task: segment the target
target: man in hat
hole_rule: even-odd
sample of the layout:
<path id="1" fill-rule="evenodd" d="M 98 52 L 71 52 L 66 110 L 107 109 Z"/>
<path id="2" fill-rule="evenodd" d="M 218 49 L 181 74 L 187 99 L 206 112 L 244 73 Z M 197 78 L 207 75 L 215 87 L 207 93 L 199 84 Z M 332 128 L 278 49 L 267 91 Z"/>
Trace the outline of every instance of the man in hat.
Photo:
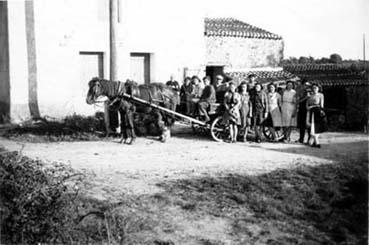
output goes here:
<path id="1" fill-rule="evenodd" d="M 225 93 L 229 90 L 229 82 L 225 81 L 222 75 L 217 75 L 216 78 L 215 86 L 216 90 L 216 101 L 219 103 L 223 103 Z"/>

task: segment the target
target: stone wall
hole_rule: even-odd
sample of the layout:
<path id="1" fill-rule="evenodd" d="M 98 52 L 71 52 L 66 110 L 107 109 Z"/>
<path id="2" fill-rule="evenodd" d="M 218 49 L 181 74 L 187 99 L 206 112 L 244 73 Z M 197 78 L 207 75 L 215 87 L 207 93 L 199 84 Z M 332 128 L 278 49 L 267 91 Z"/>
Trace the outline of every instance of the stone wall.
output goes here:
<path id="1" fill-rule="evenodd" d="M 224 65 L 229 68 L 237 70 L 238 69 L 265 67 L 277 67 L 283 57 L 283 51 L 284 45 L 283 40 L 249 38 L 229 37 L 218 37 L 212 36 L 210 37 L 206 37 L 206 59 L 207 65 Z"/>

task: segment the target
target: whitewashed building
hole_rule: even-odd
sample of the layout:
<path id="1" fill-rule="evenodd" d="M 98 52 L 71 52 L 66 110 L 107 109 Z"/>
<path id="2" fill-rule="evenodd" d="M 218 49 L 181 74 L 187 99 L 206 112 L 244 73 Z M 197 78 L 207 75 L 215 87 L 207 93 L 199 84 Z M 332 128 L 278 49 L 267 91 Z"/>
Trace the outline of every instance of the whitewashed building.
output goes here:
<path id="1" fill-rule="evenodd" d="M 15 122 L 27 119 L 36 114 L 53 118 L 62 118 L 73 113 L 91 116 L 98 109 L 85 103 L 88 81 L 95 76 L 109 79 L 109 0 L 38 0 L 16 1 L 0 1 L 0 123 L 10 119 Z M 243 68 L 250 69 L 257 67 L 276 67 L 283 55 L 283 39 L 279 36 L 236 20 L 223 19 L 206 19 L 201 10 L 194 8 L 191 12 L 181 11 L 187 5 L 186 1 L 118 0 L 118 79 L 124 82 L 128 77 L 140 83 L 157 82 L 166 82 L 172 74 L 180 82 L 185 75 L 211 75 L 223 73 L 228 69 L 234 70 Z"/>

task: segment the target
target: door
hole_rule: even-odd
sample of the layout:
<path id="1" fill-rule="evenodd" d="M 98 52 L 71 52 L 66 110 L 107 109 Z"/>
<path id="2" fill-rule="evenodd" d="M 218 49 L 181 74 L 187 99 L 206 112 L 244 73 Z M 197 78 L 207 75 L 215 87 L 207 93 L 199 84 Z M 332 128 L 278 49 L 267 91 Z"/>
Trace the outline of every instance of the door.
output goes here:
<path id="1" fill-rule="evenodd" d="M 103 53 L 99 52 L 80 52 L 81 66 L 81 80 L 83 84 L 87 84 L 87 82 L 91 80 L 94 76 L 95 77 L 103 78 Z"/>
<path id="2" fill-rule="evenodd" d="M 206 66 L 206 75 L 211 77 L 212 84 L 215 84 L 215 79 L 217 75 L 222 75 L 224 78 L 224 66 Z"/>
<path id="3" fill-rule="evenodd" d="M 80 82 L 73 86 L 76 86 L 71 93 L 73 93 L 74 99 L 73 104 L 74 108 L 73 109 L 77 114 L 90 115 L 94 114 L 96 109 L 92 106 L 86 104 L 85 100 L 88 89 L 88 83 L 92 78 L 97 77 L 102 78 L 104 77 L 103 68 L 103 52 L 79 52 L 80 74 Z"/>
<path id="4" fill-rule="evenodd" d="M 130 79 L 140 84 L 146 84 L 150 83 L 150 54 L 148 53 L 131 53 L 130 62 Z"/>

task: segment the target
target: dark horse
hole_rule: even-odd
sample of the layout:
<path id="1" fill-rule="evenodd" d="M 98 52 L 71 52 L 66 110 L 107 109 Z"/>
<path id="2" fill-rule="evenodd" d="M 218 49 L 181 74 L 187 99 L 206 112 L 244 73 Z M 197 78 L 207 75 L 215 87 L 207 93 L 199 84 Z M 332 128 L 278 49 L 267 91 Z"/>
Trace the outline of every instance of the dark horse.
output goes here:
<path id="1" fill-rule="evenodd" d="M 132 144 L 136 137 L 134 129 L 134 123 L 133 116 L 135 112 L 146 113 L 154 113 L 156 118 L 155 123 L 160 130 L 161 134 L 160 138 L 164 143 L 170 135 L 169 127 L 173 125 L 174 121 L 174 117 L 161 112 L 148 106 L 133 103 L 132 99 L 124 97 L 123 94 L 127 94 L 166 108 L 175 111 L 178 104 L 179 103 L 175 92 L 170 88 L 160 83 L 152 83 L 145 85 L 138 85 L 135 82 L 128 80 L 125 83 L 117 81 L 113 81 L 97 78 L 93 78 L 88 84 L 89 88 L 86 100 L 87 104 L 94 104 L 100 96 L 106 96 L 109 100 L 109 108 L 119 111 L 121 119 L 121 128 L 122 138 L 121 142 Z"/>

